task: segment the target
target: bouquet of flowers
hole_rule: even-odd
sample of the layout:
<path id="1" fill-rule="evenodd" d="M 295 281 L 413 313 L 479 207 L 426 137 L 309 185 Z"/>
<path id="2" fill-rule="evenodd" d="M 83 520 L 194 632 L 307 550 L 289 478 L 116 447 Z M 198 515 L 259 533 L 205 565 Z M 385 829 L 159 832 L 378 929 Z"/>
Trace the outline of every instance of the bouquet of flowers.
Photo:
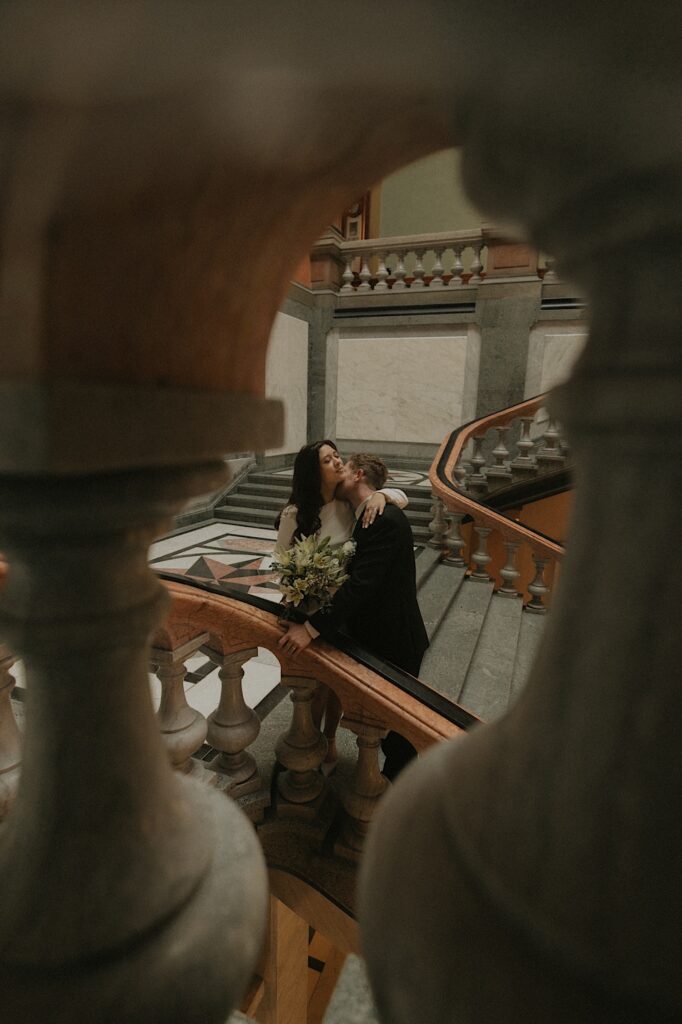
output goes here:
<path id="1" fill-rule="evenodd" d="M 314 535 L 300 538 L 290 549 L 276 548 L 271 568 L 279 574 L 278 587 L 283 595 L 285 606 L 310 612 L 328 607 L 335 592 L 348 578 L 346 567 L 355 550 L 355 542 L 349 541 L 339 546 L 331 546 L 329 537 L 320 540 Z"/>

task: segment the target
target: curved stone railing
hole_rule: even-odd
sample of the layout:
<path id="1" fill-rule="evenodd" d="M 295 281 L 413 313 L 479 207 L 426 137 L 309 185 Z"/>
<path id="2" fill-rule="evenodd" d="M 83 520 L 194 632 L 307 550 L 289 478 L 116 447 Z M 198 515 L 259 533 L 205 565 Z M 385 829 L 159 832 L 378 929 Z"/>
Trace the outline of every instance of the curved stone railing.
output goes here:
<path id="1" fill-rule="evenodd" d="M 458 287 L 465 283 L 478 283 L 484 270 L 482 255 L 486 247 L 486 242 L 480 230 L 436 233 L 403 237 L 390 237 L 354 242 L 342 242 L 339 247 L 345 263 L 340 294 L 398 292 L 409 288 L 414 291 L 426 288 L 437 289 Z M 353 270 L 353 263 L 359 257 L 360 266 L 358 273 Z M 424 261 L 427 254 L 431 257 L 425 268 Z M 409 271 L 405 263 L 410 258 Z M 375 272 L 370 268 L 376 262 Z"/>
<path id="2" fill-rule="evenodd" d="M 446 562 L 461 566 L 472 564 L 471 579 L 485 581 L 492 579 L 487 569 L 492 560 L 488 547 L 490 535 L 505 548 L 504 564 L 499 571 L 499 594 L 511 597 L 519 596 L 518 581 L 525 574 L 518 568 L 519 556 L 534 563 L 534 575 L 526 587 L 529 597 L 526 607 L 528 611 L 544 613 L 556 567 L 563 557 L 563 545 L 514 519 L 486 506 L 484 496 L 505 485 L 565 468 L 569 452 L 554 421 L 549 418 L 543 433 L 535 440 L 530 433 L 538 412 L 544 408 L 546 395 L 540 395 L 465 425 L 448 436 L 440 447 L 429 473 L 434 500 L 434 519 L 431 524 L 434 545 L 446 549 Z M 507 434 L 518 422 L 520 430 L 516 445 L 518 453 L 513 459 L 506 444 Z M 473 522 L 470 546 L 462 535 L 461 526 L 466 518 Z M 497 445 L 484 453 L 486 438 L 492 430 L 497 431 Z"/>
<path id="3" fill-rule="evenodd" d="M 343 651 L 321 641 L 291 658 L 276 645 L 282 634 L 271 602 L 248 595 L 230 597 L 166 578 L 164 582 L 172 601 L 169 617 L 155 636 L 151 657 L 163 686 L 159 722 L 174 766 L 187 770 L 191 755 L 206 741 L 220 753 L 210 767 L 221 776 L 220 785 L 236 798 L 260 792 L 264 797 L 259 805 L 253 797 L 244 807 L 258 821 L 269 802 L 270 780 L 260 776 L 256 759 L 250 751 L 260 734 L 260 720 L 244 701 L 242 686 L 244 665 L 263 647 L 274 653 L 281 665 L 281 685 L 291 687 L 292 715 L 288 729 L 278 738 L 271 760 L 285 767 L 277 776 L 276 816 L 315 818 L 328 783 L 320 769 L 327 750 L 327 740 L 313 721 L 313 694 L 321 683 L 337 694 L 343 710 L 341 725 L 357 735 L 358 759 L 351 787 L 342 797 L 347 819 L 336 851 L 354 857 L 360 852 L 372 814 L 388 783 L 380 773 L 378 756 L 380 741 L 389 729 L 406 737 L 418 751 L 462 732 L 477 719 L 416 679 L 378 661 L 348 642 Z M 219 705 L 206 719 L 188 706 L 183 687 L 185 661 L 199 649 L 219 665 L 222 690 Z"/>
<path id="4" fill-rule="evenodd" d="M 390 728 L 408 738 L 418 751 L 462 732 L 477 719 L 413 677 L 382 663 L 347 641 L 343 651 L 321 641 L 292 659 L 277 646 L 281 633 L 272 603 L 249 595 L 230 597 L 166 578 L 164 582 L 171 599 L 170 614 L 153 639 L 150 662 L 160 681 L 161 693 L 158 721 L 171 763 L 177 770 L 207 779 L 205 771 L 192 757 L 206 741 L 219 753 L 211 766 L 222 788 L 236 799 L 260 792 L 264 800 L 251 799 L 245 809 L 258 821 L 269 799 L 270 779 L 262 778 L 250 749 L 261 731 L 258 716 L 245 704 L 242 687 L 244 665 L 264 647 L 273 653 L 281 663 L 281 685 L 292 688 L 292 723 L 272 751 L 272 763 L 279 761 L 286 769 L 278 777 L 279 813 L 295 804 L 297 816 L 315 816 L 326 782 L 319 770 L 327 750 L 327 740 L 312 720 L 312 697 L 320 683 L 336 692 L 343 710 L 342 725 L 358 736 L 358 762 L 352 790 L 345 794 L 347 851 L 359 853 L 375 805 L 387 786 L 377 762 L 380 740 Z M 15 797 L 20 768 L 21 740 L 10 702 L 14 680 L 9 672 L 13 659 L 6 647 L 0 648 L 0 820 L 9 809 Z M 219 666 L 222 689 L 220 701 L 208 718 L 188 705 L 184 689 L 187 660 L 200 650 Z"/>
<path id="5" fill-rule="evenodd" d="M 326 237 L 318 247 L 328 258 L 331 254 L 342 267 L 340 295 L 395 294 L 408 290 L 412 293 L 426 289 L 432 292 L 458 289 L 465 285 L 476 286 L 488 276 L 496 276 L 500 268 L 490 258 L 490 251 L 501 246 L 519 250 L 516 257 L 529 262 L 524 272 L 547 283 L 557 281 L 553 259 L 545 257 L 543 266 L 538 266 L 537 253 L 534 259 L 527 247 L 502 239 L 499 231 L 489 227 L 470 230 L 441 232 L 416 235 L 376 238 L 357 241 L 339 241 L 330 248 L 331 239 Z"/>

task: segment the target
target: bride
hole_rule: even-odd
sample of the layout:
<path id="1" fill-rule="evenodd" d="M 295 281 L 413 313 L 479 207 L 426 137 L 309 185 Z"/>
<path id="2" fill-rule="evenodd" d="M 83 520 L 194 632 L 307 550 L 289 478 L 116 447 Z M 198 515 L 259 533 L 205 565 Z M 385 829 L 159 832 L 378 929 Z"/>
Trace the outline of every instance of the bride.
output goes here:
<path id="1" fill-rule="evenodd" d="M 340 545 L 351 538 L 355 525 L 354 511 L 348 503 L 333 496 L 343 474 L 343 461 L 332 441 L 326 439 L 301 447 L 294 461 L 292 491 L 288 502 L 277 518 L 277 547 L 288 548 L 303 536 L 317 535 L 320 540 L 329 537 L 330 545 Z M 313 700 L 313 716 L 316 726 L 320 728 L 324 713 L 324 734 L 329 743 L 324 769 L 328 774 L 336 764 L 337 756 L 335 737 L 341 714 L 341 707 L 337 695 L 326 686 L 318 685 Z M 375 492 L 365 506 L 362 522 L 363 529 L 367 527 L 382 513 L 387 501 L 405 509 L 409 501 L 401 489 L 384 488 Z"/>

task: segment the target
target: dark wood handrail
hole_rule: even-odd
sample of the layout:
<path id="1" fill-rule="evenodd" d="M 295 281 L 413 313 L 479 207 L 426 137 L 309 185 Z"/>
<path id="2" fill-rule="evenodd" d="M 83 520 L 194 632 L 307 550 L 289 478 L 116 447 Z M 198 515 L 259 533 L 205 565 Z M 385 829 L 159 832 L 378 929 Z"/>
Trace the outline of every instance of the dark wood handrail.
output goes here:
<path id="1" fill-rule="evenodd" d="M 320 639 L 294 658 L 288 656 L 276 646 L 281 633 L 272 603 L 249 595 L 228 596 L 210 591 L 210 586 L 173 580 L 168 574 L 159 574 L 171 597 L 170 614 L 155 638 L 154 645 L 174 649 L 203 632 L 209 632 L 211 646 L 222 655 L 261 646 L 273 652 L 280 662 L 282 675 L 312 678 L 330 687 L 338 696 L 345 712 L 368 721 L 380 722 L 409 739 L 419 751 L 434 743 L 460 734 L 479 720 L 464 709 L 454 704 L 419 680 L 375 658 L 350 642 L 344 642 L 342 650 Z"/>
<path id="2" fill-rule="evenodd" d="M 485 435 L 489 429 L 508 425 L 517 418 L 532 415 L 545 404 L 547 394 L 541 394 L 523 402 L 470 422 L 454 431 L 444 439 L 429 471 L 429 477 L 433 491 L 451 511 L 471 516 L 475 522 L 498 531 L 508 541 L 523 541 L 529 545 L 533 552 L 543 557 L 561 561 L 564 555 L 564 547 L 532 529 L 490 508 L 482 501 L 463 491 L 456 481 L 454 471 L 464 449 L 471 439 Z"/>

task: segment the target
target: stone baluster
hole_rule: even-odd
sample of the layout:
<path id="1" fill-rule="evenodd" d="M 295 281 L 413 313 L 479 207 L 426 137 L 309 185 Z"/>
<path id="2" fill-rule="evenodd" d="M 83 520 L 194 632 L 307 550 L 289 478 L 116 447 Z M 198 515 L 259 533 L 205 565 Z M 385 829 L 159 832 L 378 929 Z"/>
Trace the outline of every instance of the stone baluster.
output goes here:
<path id="1" fill-rule="evenodd" d="M 546 471 L 563 466 L 565 461 L 560 445 L 559 431 L 555 420 L 550 418 L 543 435 L 543 443 L 539 448 L 537 452 L 537 460 L 538 466 Z"/>
<path id="2" fill-rule="evenodd" d="M 531 600 L 526 605 L 526 611 L 540 614 L 544 614 L 548 611 L 543 599 L 549 592 L 549 588 L 546 583 L 544 577 L 545 569 L 550 560 L 534 554 L 533 559 L 535 565 L 536 573 L 533 581 L 529 584 L 527 589 L 531 596 Z"/>
<path id="3" fill-rule="evenodd" d="M 290 686 L 293 711 L 290 727 L 277 741 L 275 749 L 277 760 L 286 768 L 277 776 L 277 789 L 288 805 L 278 804 L 278 814 L 292 812 L 298 815 L 314 817 L 323 796 L 326 784 L 325 779 L 319 770 L 327 751 L 327 740 L 314 723 L 312 715 L 312 698 L 318 683 L 313 679 L 303 677 L 283 676 L 281 685 Z"/>
<path id="4" fill-rule="evenodd" d="M 478 542 L 476 550 L 472 554 L 471 559 L 475 566 L 470 575 L 470 579 L 475 581 L 486 582 L 490 582 L 490 577 L 486 569 L 491 560 L 491 556 L 487 549 L 487 540 L 492 531 L 491 528 L 474 525 L 474 531 L 477 536 Z"/>
<path id="5" fill-rule="evenodd" d="M 477 495 L 486 494 L 488 487 L 486 477 L 482 472 L 482 468 L 486 465 L 486 458 L 482 452 L 482 446 L 485 439 L 485 434 L 473 436 L 473 451 L 469 461 L 473 470 L 469 475 L 467 481 L 467 487 L 470 492 Z"/>
<path id="6" fill-rule="evenodd" d="M 246 662 L 258 655 L 258 648 L 253 648 L 223 656 L 207 646 L 205 652 L 215 664 L 219 665 L 219 676 L 222 684 L 220 701 L 216 710 L 208 717 L 208 742 L 221 753 L 210 763 L 210 768 L 226 776 L 229 781 L 228 793 L 235 798 L 256 791 L 263 787 L 254 757 L 246 750 L 258 737 L 260 730 L 260 720 L 256 712 L 246 705 L 243 693 L 243 668 Z"/>
<path id="7" fill-rule="evenodd" d="M 394 282 L 391 290 L 395 292 L 405 290 L 407 286 L 405 282 L 406 274 L 406 269 L 404 261 L 404 253 L 399 251 L 396 254 L 397 261 L 394 273 Z"/>
<path id="8" fill-rule="evenodd" d="M 15 659 L 4 645 L 0 645 L 0 822 L 5 818 L 15 798 L 19 780 L 21 757 L 21 738 L 10 700 L 15 681 L 10 671 Z"/>
<path id="9" fill-rule="evenodd" d="M 415 265 L 413 269 L 413 280 L 410 288 L 414 290 L 419 290 L 425 287 L 424 279 L 425 273 L 425 269 L 422 262 L 426 250 L 415 250 Z"/>
<path id="10" fill-rule="evenodd" d="M 350 253 L 345 256 L 345 268 L 342 275 L 342 279 L 344 283 L 340 290 L 340 294 L 354 294 L 355 288 L 354 290 L 353 284 L 355 275 L 352 266 L 354 256 Z"/>
<path id="11" fill-rule="evenodd" d="M 497 593 L 502 596 L 507 597 L 516 597 L 520 596 L 516 586 L 516 582 L 520 575 L 517 566 L 517 556 L 520 545 L 518 541 L 505 540 L 504 544 L 506 552 L 506 561 L 500 572 L 503 582 Z"/>
<path id="12" fill-rule="evenodd" d="M 484 248 L 484 243 L 475 243 L 472 247 L 474 251 L 474 257 L 471 264 L 470 271 L 470 276 L 469 283 L 473 283 L 476 284 L 481 282 L 482 278 L 481 274 L 483 269 L 483 264 L 481 258 L 482 249 Z"/>
<path id="13" fill-rule="evenodd" d="M 516 443 L 518 454 L 509 466 L 514 480 L 537 474 L 537 464 L 534 456 L 535 444 L 530 435 L 531 428 L 534 420 L 533 416 L 525 416 L 520 418 L 521 426 L 521 434 L 519 439 Z"/>
<path id="14" fill-rule="evenodd" d="M 465 246 L 457 245 L 453 246 L 454 260 L 451 270 L 451 277 L 447 286 L 453 288 L 462 286 L 462 275 L 463 271 L 462 254 Z"/>
<path id="15" fill-rule="evenodd" d="M 343 796 L 343 805 L 347 815 L 340 838 L 335 847 L 335 852 L 355 859 L 359 859 L 370 824 L 378 803 L 388 786 L 388 782 L 382 774 L 379 765 L 379 754 L 381 741 L 388 731 L 385 726 L 375 723 L 369 723 L 344 714 L 341 725 L 353 732 L 357 736 L 358 757 L 355 771 L 349 788 Z"/>
<path id="16" fill-rule="evenodd" d="M 443 274 L 444 276 L 444 268 L 442 262 L 443 249 L 438 249 L 433 252 L 435 252 L 435 260 L 431 270 L 432 278 L 430 284 L 430 288 L 439 289 L 444 287 Z"/>
<path id="17" fill-rule="evenodd" d="M 389 274 L 386 264 L 386 253 L 382 252 L 377 255 L 378 265 L 376 277 L 377 279 L 374 289 L 374 291 L 379 293 L 389 291 L 387 281 Z"/>
<path id="18" fill-rule="evenodd" d="M 359 274 L 360 283 L 357 289 L 358 293 L 366 293 L 371 291 L 370 281 L 372 276 L 369 266 L 369 254 L 365 253 L 361 256 L 361 268 Z"/>
<path id="19" fill-rule="evenodd" d="M 512 476 L 509 463 L 509 451 L 506 445 L 505 440 L 511 425 L 504 425 L 496 428 L 498 436 L 498 442 L 492 453 L 495 462 L 487 469 L 486 476 L 489 490 L 491 480 L 496 482 L 499 487 L 512 481 Z"/>
<path id="20" fill-rule="evenodd" d="M 262 852 L 251 825 L 233 802 L 182 773 L 173 772 L 149 695 L 149 641 L 168 611 L 169 595 L 147 565 L 148 545 L 167 530 L 187 494 L 204 493 L 225 484 L 225 466 L 218 462 L 189 468 L 23 479 L 5 475 L 0 493 L 0 537 L 10 568 L 0 593 L 0 628 L 26 667 L 27 693 L 21 785 L 0 841 L 3 869 L 11 879 L 0 903 L 0 981 L 7 1020 L 48 1020 L 57 1012 L 61 1020 L 85 1021 L 84 1000 L 88 1019 L 126 1022 L 165 1019 L 170 1006 L 176 1020 L 223 1019 L 242 991 L 261 945 L 268 892 Z M 187 982 L 198 971 L 202 985 Z M 178 950 L 182 951 L 183 971 L 178 971 Z M 238 950 L 229 936 L 240 934 Z"/>
<path id="21" fill-rule="evenodd" d="M 158 716 L 161 733 L 172 764 L 175 769 L 188 772 L 192 769 L 191 757 L 201 746 L 206 738 L 207 724 L 204 715 L 189 706 L 185 692 L 186 662 L 208 639 L 208 634 L 204 633 L 173 650 L 152 647 L 150 658 L 161 684 L 161 698 Z"/>
<path id="22" fill-rule="evenodd" d="M 451 512 L 447 514 L 448 530 L 444 538 L 445 555 L 443 559 L 445 564 L 458 567 L 464 567 L 466 564 L 463 554 L 466 543 L 460 532 L 460 528 L 464 515 L 459 513 Z"/>
<path id="23" fill-rule="evenodd" d="M 437 549 L 442 549 L 444 546 L 444 538 L 448 530 L 448 525 L 445 516 L 445 507 L 442 500 L 433 492 L 432 499 L 431 510 L 433 514 L 433 518 L 429 524 L 429 528 L 431 535 L 428 541 L 428 546 Z"/>
<path id="24" fill-rule="evenodd" d="M 498 33 L 488 12 L 468 11 L 502 73 L 479 78 L 481 96 L 464 153 L 473 198 L 524 227 L 545 250 L 555 254 L 590 307 L 590 338 L 568 381 L 552 391 L 552 409 L 568 431 L 578 467 L 569 541 L 559 589 L 521 698 L 501 722 L 474 731 L 463 743 L 440 744 L 381 802 L 364 854 L 357 908 L 368 969 L 381 1018 L 394 1024 L 441 1020 L 446 1006 L 452 1020 L 520 1024 L 530 1021 L 594 1024 L 682 1020 L 682 989 L 678 957 L 682 910 L 675 882 L 682 856 L 678 801 L 682 767 L 682 695 L 680 690 L 682 571 L 680 545 L 669 541 L 680 520 L 682 413 L 680 363 L 682 251 L 679 112 L 682 72 L 678 51 L 679 5 L 637 3 L 618 6 L 618 37 L 639 42 L 624 55 L 615 42 L 612 5 L 579 5 L 567 11 L 560 33 L 549 19 L 541 26 L 534 6 L 519 4 Z M 518 175 L 491 172 L 490 156 L 513 136 Z M 591 62 L 564 59 L 589 38 Z M 581 178 L 566 155 L 568 139 L 580 148 Z M 666 572 L 662 572 L 654 551 L 666 551 Z M 539 116 L 538 96 L 552 105 Z M 599 68 L 598 99 L 594 87 L 594 68 Z M 518 126 L 532 126 L 523 140 Z"/>
<path id="25" fill-rule="evenodd" d="M 467 471 L 467 467 L 461 455 L 454 469 L 453 473 L 455 481 L 458 487 L 463 490 L 467 490 L 467 479 L 468 475 Z"/>

